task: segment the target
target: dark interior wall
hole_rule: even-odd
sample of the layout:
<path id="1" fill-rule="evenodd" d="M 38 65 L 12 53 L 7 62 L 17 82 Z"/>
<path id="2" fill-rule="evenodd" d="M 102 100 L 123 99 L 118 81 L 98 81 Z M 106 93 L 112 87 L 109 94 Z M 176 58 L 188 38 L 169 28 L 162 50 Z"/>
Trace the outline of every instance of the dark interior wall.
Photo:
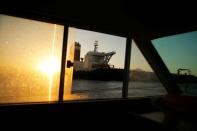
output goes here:
<path id="1" fill-rule="evenodd" d="M 174 3 L 176 4 L 168 3 L 163 3 L 161 2 L 153 4 L 147 2 L 137 3 L 133 1 L 116 0 L 112 1 L 111 0 L 105 1 L 100 0 L 96 1 L 85 0 L 81 1 L 77 0 L 56 0 L 40 1 L 36 0 L 32 1 L 26 1 L 26 2 L 14 0 L 5 0 L 1 2 L 0 7 L 1 11 L 8 12 L 14 14 L 24 15 L 24 17 L 37 17 L 45 19 L 52 19 L 58 22 L 63 23 L 68 23 L 69 25 L 95 31 L 103 32 L 111 34 L 123 36 L 132 35 L 141 39 L 145 39 L 146 40 L 168 35 L 192 31 L 197 29 L 197 17 L 195 13 L 197 9 L 186 3 Z"/>
<path id="2" fill-rule="evenodd" d="M 40 1 L 28 2 L 25 3 L 21 2 L 4 2 L 4 5 L 5 6 L 1 5 L 3 10 L 4 9 L 7 11 L 17 13 L 15 12 L 26 14 L 32 14 L 44 16 L 54 19 L 59 19 L 60 21 L 67 22 L 69 25 L 86 29 L 89 29 L 102 32 L 111 33 L 109 34 L 125 35 L 125 32 L 129 32 L 126 30 L 129 30 L 128 25 L 130 25 L 127 19 L 127 16 L 124 15 L 124 10 L 116 5 L 120 5 L 119 2 L 113 1 L 109 2 L 105 1 L 106 2 L 96 1 L 80 1 L 76 0 L 64 1 L 60 1 L 56 0 L 58 1 L 50 1 L 44 2 Z"/>
<path id="3" fill-rule="evenodd" d="M 47 103 L 47 102 L 36 103 L 32 103 L 8 104 L 4 104 L 6 105 L 1 104 L 0 109 L 0 114 L 2 115 L 5 113 L 11 113 L 9 112 L 16 113 L 64 113 L 68 113 L 66 114 L 73 113 L 96 113 L 100 112 L 107 113 L 113 112 L 115 113 L 122 112 L 141 113 L 150 112 L 154 110 L 156 110 L 156 108 L 152 106 L 152 100 L 149 98 L 136 98 L 132 99 L 117 99 L 99 100 L 73 101 L 69 101 L 60 103 L 54 102 Z"/>

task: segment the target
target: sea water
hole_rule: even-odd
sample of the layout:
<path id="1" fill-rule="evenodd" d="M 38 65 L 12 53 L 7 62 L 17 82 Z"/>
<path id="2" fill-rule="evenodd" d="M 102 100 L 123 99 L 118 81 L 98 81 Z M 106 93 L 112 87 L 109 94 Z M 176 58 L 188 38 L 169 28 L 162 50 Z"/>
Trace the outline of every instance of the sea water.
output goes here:
<path id="1" fill-rule="evenodd" d="M 86 80 L 74 80 L 73 82 L 72 91 L 73 93 L 78 94 L 86 94 L 90 99 L 93 98 L 121 98 L 122 94 L 122 92 L 123 82 L 119 81 L 104 81 Z M 162 84 L 157 82 L 156 83 L 134 82 L 130 82 L 129 85 L 128 92 L 128 96 L 131 97 L 140 97 L 153 96 L 166 94 L 166 91 Z"/>
<path id="2" fill-rule="evenodd" d="M 92 99 L 96 99 L 117 98 L 121 98 L 122 96 L 122 91 L 123 83 L 120 81 L 106 81 L 86 80 L 74 79 L 72 83 L 71 92 L 69 92 L 69 94 L 64 93 L 64 99 L 65 101 L 70 100 L 77 100 Z M 31 90 L 24 90 L 25 88 L 18 85 L 17 88 L 9 88 L 5 87 L 5 83 L 3 86 L 1 82 L 0 87 L 0 103 L 11 103 L 32 102 L 39 102 L 48 101 L 48 92 L 47 86 L 40 87 L 40 89 L 36 89 L 35 91 L 42 91 L 42 88 L 46 88 L 45 94 L 38 95 L 36 95 L 40 93 L 34 93 L 34 87 L 31 87 Z M 158 96 L 166 94 L 167 92 L 163 85 L 161 83 L 157 82 L 129 82 L 128 93 L 128 97 L 141 97 Z M 197 95 L 197 84 L 192 84 L 192 86 L 189 86 L 185 84 L 183 85 L 184 84 L 178 86 L 180 86 L 182 90 L 182 91 L 186 93 L 186 94 Z M 55 97 L 56 98 L 51 100 L 57 101 L 58 95 L 58 91 L 53 93 L 53 97 Z M 8 94 L 12 94 L 13 95 L 8 95 Z M 55 87 L 59 88 L 58 86 Z"/>

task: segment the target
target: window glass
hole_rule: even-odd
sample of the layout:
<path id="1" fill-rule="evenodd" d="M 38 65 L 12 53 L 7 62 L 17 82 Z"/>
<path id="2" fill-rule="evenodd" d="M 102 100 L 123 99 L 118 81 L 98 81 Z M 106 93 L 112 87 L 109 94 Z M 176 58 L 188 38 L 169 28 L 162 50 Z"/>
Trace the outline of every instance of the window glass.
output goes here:
<path id="1" fill-rule="evenodd" d="M 58 99 L 58 95 L 60 72 L 60 68 L 62 45 L 63 37 L 63 33 L 64 27 L 59 25 L 42 22 L 4 15 L 0 15 L 0 103 L 6 103 L 27 102 L 54 101 Z"/>
<path id="2" fill-rule="evenodd" d="M 197 31 L 186 33 L 160 38 L 151 41 L 166 65 L 172 75 L 174 79 L 178 84 L 180 88 L 184 93 L 192 95 L 197 95 L 197 62 L 196 58 L 197 54 Z"/>
<path id="3" fill-rule="evenodd" d="M 131 97 L 138 97 L 151 96 L 162 95 L 166 94 L 166 90 L 165 89 L 152 69 L 136 45 L 134 41 L 132 41 L 131 55 L 130 68 L 129 86 L 128 91 L 128 96 Z"/>
<path id="4" fill-rule="evenodd" d="M 70 80 L 65 80 L 65 84 L 67 87 L 65 87 L 66 92 L 65 93 L 64 100 L 73 99 L 92 99 L 115 98 L 121 98 L 122 94 L 123 78 L 123 73 L 125 53 L 126 42 L 126 38 L 111 35 L 90 31 L 79 29 L 74 28 L 70 28 L 68 38 L 67 56 L 75 56 L 71 58 L 74 63 L 74 68 L 68 68 L 73 71 L 73 75 L 70 75 L 69 73 L 65 74 L 68 76 L 73 76 L 72 86 L 68 87 L 67 85 L 72 81 Z"/>

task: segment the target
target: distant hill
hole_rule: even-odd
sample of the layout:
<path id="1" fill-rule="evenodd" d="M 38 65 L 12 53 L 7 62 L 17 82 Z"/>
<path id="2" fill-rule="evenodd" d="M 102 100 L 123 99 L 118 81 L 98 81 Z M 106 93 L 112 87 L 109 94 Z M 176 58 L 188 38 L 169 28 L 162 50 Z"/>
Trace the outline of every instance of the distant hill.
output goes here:
<path id="1" fill-rule="evenodd" d="M 173 77 L 177 83 L 197 83 L 197 77 L 193 75 L 181 75 L 173 74 L 172 73 Z"/>
<path id="2" fill-rule="evenodd" d="M 129 80 L 131 81 L 140 82 L 160 82 L 160 81 L 154 72 L 142 71 L 144 70 L 139 69 L 135 69 L 130 71 L 130 76 Z M 172 74 L 172 75 L 174 79 L 177 83 L 197 83 L 197 77 L 193 75 L 182 75 Z"/>
<path id="3" fill-rule="evenodd" d="M 130 73 L 130 81 L 141 82 L 159 82 L 159 80 L 155 73 L 153 72 L 144 71 L 139 69 L 134 69 L 136 70 L 131 70 Z"/>

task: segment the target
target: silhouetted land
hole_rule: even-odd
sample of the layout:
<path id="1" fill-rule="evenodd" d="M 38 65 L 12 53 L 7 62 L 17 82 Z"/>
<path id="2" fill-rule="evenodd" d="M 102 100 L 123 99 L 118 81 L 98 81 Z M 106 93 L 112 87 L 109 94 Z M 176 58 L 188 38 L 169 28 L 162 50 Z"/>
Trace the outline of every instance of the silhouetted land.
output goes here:
<path id="1" fill-rule="evenodd" d="M 123 80 L 123 76 L 124 70 L 122 69 L 96 69 L 98 70 L 90 71 L 74 71 L 73 78 L 76 79 L 82 79 L 93 80 L 114 81 L 121 81 Z M 141 70 L 139 69 L 135 69 L 137 70 L 131 70 L 130 72 L 130 76 L 129 80 L 131 81 L 138 82 L 160 82 L 160 81 L 154 72 L 150 72 Z M 192 83 L 197 83 L 197 77 L 193 75 L 180 75 L 172 74 L 174 79 L 179 83 L 187 83 L 185 82 Z"/>
<path id="2" fill-rule="evenodd" d="M 79 79 L 96 80 L 108 80 L 121 81 L 123 80 L 123 76 L 124 70 L 122 69 L 96 69 L 98 70 L 90 71 L 74 71 L 73 78 L 75 79 Z M 159 82 L 159 80 L 155 74 L 156 73 L 150 72 L 139 70 L 131 70 L 130 73 L 130 81 L 141 82 Z"/>

